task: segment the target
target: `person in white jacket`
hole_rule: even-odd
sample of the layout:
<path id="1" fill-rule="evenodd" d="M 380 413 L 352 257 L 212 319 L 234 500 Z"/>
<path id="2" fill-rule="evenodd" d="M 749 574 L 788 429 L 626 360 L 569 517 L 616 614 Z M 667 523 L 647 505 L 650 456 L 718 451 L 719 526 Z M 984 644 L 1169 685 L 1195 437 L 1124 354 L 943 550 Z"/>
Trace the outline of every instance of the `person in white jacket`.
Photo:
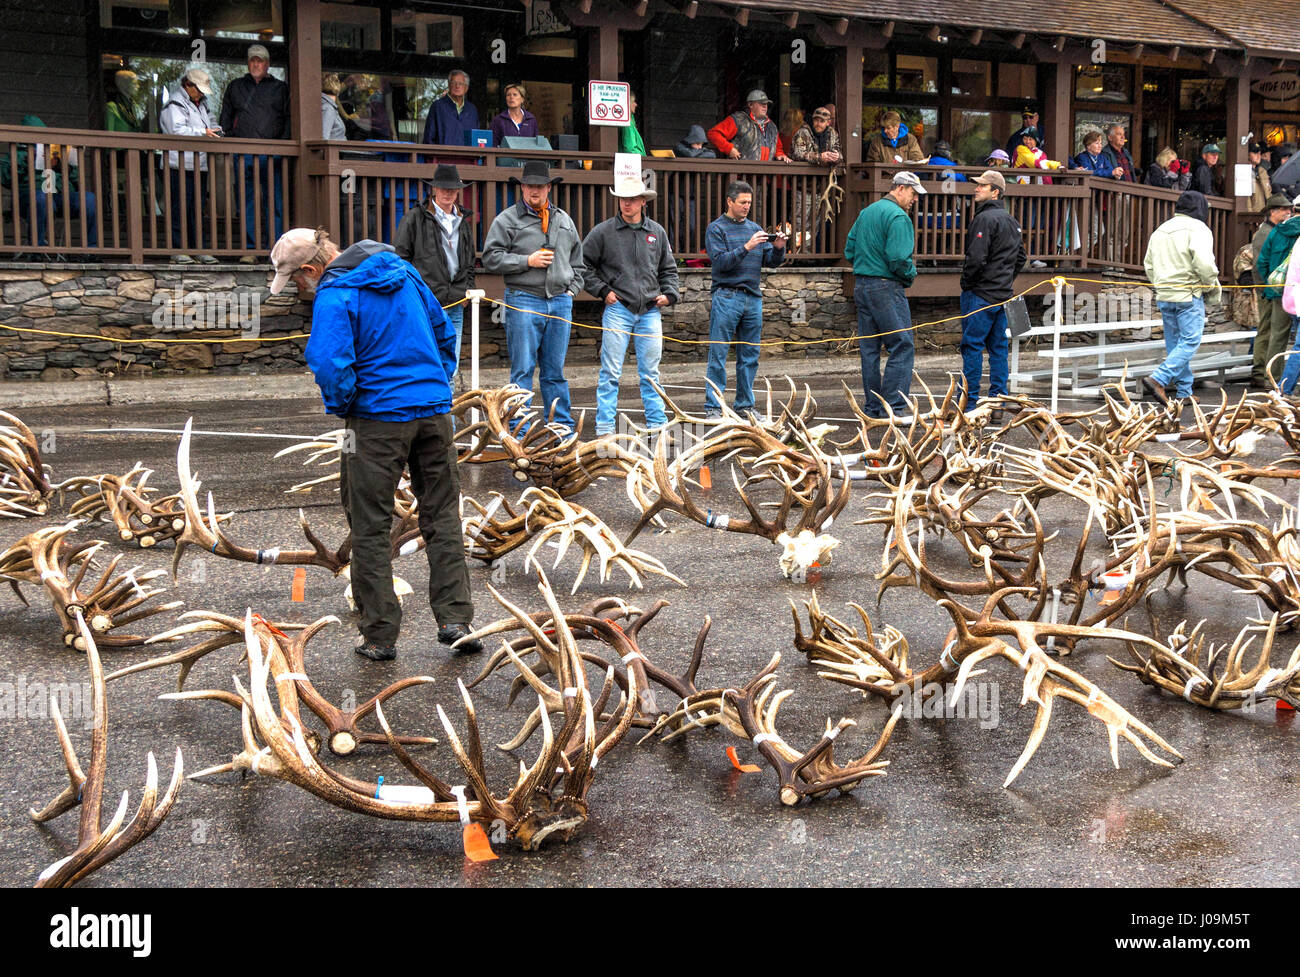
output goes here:
<path id="1" fill-rule="evenodd" d="M 1169 405 L 1167 388 L 1173 384 L 1177 399 L 1191 399 L 1194 379 L 1190 363 L 1200 345 L 1205 322 L 1205 303 L 1218 304 L 1221 300 L 1219 273 L 1215 260 L 1213 235 L 1208 225 L 1208 204 L 1203 194 L 1191 189 L 1181 193 L 1175 206 L 1175 215 L 1156 228 L 1149 241 L 1144 263 L 1147 276 L 1154 287 L 1156 300 L 1163 322 L 1166 359 L 1142 382 L 1149 396 L 1164 404 Z"/>
<path id="2" fill-rule="evenodd" d="M 202 152 L 179 152 L 174 150 L 167 153 L 170 190 L 170 217 L 171 229 L 170 246 L 179 250 L 172 260 L 181 263 L 192 263 L 193 259 L 186 253 L 187 243 L 200 250 L 208 244 L 203 212 L 208 193 L 208 167 L 207 154 Z M 222 132 L 211 119 L 206 97 L 213 91 L 209 72 L 200 68 L 191 68 L 182 77 L 159 117 L 161 131 L 167 135 L 218 138 Z M 199 254 L 198 259 L 205 263 L 215 263 L 217 259 L 207 254 Z M 182 214 L 186 225 L 182 228 Z"/>

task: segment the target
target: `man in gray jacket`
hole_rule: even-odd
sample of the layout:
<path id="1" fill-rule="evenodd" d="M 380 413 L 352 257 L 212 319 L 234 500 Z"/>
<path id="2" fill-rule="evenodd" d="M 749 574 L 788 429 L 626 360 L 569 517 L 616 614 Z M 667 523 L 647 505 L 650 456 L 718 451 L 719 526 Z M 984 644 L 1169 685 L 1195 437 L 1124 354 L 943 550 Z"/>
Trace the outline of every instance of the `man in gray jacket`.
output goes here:
<path id="1" fill-rule="evenodd" d="M 503 275 L 505 281 L 506 331 L 512 383 L 532 391 L 534 370 L 538 372 L 544 415 L 554 409 L 553 423 L 572 431 L 569 388 L 563 370 L 569 340 L 573 298 L 583 289 L 585 271 L 581 239 L 571 218 L 549 200 L 552 185 L 561 182 L 563 177 L 552 177 L 545 161 L 529 161 L 524 164 L 522 178 L 511 178 L 511 182 L 521 184 L 522 201 L 499 214 L 489 229 L 482 256 L 485 272 Z"/>
<path id="2" fill-rule="evenodd" d="M 583 241 L 583 256 L 588 269 L 587 290 L 605 301 L 600 366 L 597 393 L 596 435 L 614 433 L 620 380 L 629 342 L 634 342 L 641 396 L 647 427 L 659 430 L 667 422 L 662 399 L 656 388 L 663 345 L 661 311 L 679 298 L 677 267 L 664 228 L 644 215 L 645 205 L 658 194 L 647 187 L 643 178 L 626 180 L 610 190 L 619 203 L 619 215 L 597 224 Z"/>
<path id="3" fill-rule="evenodd" d="M 207 153 L 180 153 L 174 150 L 168 152 L 168 167 L 171 203 L 170 209 L 171 247 L 178 249 L 172 260 L 179 263 L 192 263 L 193 259 L 187 254 L 187 240 L 200 252 L 209 240 L 205 225 L 204 205 L 209 194 Z M 222 132 L 210 118 L 207 98 L 213 91 L 210 74 L 201 68 L 191 68 L 184 74 L 159 116 L 160 129 L 167 135 L 218 138 Z M 217 263 L 215 256 L 199 253 L 199 260 L 205 263 Z"/>

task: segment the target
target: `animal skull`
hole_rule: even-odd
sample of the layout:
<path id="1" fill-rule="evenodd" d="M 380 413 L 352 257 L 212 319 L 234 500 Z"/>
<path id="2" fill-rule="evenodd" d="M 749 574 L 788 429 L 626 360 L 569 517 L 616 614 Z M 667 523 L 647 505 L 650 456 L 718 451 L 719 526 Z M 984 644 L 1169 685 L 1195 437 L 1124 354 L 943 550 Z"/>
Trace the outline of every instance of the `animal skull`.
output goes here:
<path id="1" fill-rule="evenodd" d="M 816 535 L 810 530 L 802 530 L 795 537 L 783 531 L 775 541 L 784 548 L 779 560 L 784 577 L 789 578 L 798 570 L 806 572 L 814 563 L 829 564 L 832 551 L 840 545 L 840 541 L 827 534 Z"/>

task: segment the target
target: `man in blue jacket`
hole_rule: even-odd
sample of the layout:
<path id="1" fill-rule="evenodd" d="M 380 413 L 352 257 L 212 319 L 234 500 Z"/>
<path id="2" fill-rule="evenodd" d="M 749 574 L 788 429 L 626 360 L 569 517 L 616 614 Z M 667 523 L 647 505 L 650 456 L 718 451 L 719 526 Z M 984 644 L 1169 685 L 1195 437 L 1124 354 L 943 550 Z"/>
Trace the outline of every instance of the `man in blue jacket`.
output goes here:
<path id="1" fill-rule="evenodd" d="M 292 280 L 302 294 L 315 294 L 306 358 L 320 388 L 326 411 L 345 419 L 347 434 L 341 457 L 341 497 L 352 534 L 351 581 L 361 620 L 356 652 L 372 660 L 393 660 L 402 616 L 392 585 L 391 533 L 395 490 L 408 465 L 429 565 L 429 601 L 439 625 L 438 641 L 449 645 L 469 635 L 473 611 L 459 517 L 459 480 L 449 412 L 453 398 L 449 378 L 455 371 L 456 334 L 433 295 L 413 266 L 399 258 L 392 247 L 366 239 L 341 252 L 324 231 L 297 227 L 281 237 L 270 255 L 276 273 L 269 290 L 276 295 Z M 480 651 L 480 641 L 459 643 L 459 652 Z"/>
<path id="2" fill-rule="evenodd" d="M 753 384 L 758 364 L 762 325 L 761 268 L 778 266 L 784 261 L 786 238 L 772 238 L 756 223 L 747 218 L 753 202 L 753 188 L 745 181 L 731 181 L 726 192 L 726 212 L 707 226 L 705 238 L 706 250 L 711 262 L 710 340 L 706 377 L 712 384 L 705 392 L 705 416 L 711 418 L 721 418 L 721 407 L 718 396 L 726 386 L 726 363 L 729 346 L 736 343 L 736 394 L 734 406 L 737 413 L 750 412 L 753 407 Z"/>
<path id="3" fill-rule="evenodd" d="M 448 92 L 433 102 L 427 115 L 422 139 L 422 143 L 462 146 L 467 144 L 466 136 L 474 129 L 480 128 L 477 108 L 466 99 L 470 81 L 467 73 L 460 69 L 452 69 L 447 78 Z"/>

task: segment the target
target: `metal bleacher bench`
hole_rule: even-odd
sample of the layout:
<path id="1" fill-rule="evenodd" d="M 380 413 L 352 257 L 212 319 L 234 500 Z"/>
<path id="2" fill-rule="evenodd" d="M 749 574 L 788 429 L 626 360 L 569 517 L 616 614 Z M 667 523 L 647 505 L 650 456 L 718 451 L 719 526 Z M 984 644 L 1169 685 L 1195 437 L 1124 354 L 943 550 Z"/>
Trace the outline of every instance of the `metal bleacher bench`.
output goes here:
<path id="1" fill-rule="evenodd" d="M 1068 388 L 1074 396 L 1100 396 L 1102 385 L 1119 382 L 1127 373 L 1130 389 L 1137 393 L 1139 380 L 1165 357 L 1164 339 L 1148 339 L 1106 343 L 1107 334 L 1125 330 L 1144 331 L 1149 337 L 1151 329 L 1163 325 L 1160 319 L 1109 322 L 1085 322 L 1063 325 L 1059 330 L 1062 342 L 1060 349 L 1038 349 L 1037 356 L 1046 361 L 1045 367 L 1021 369 L 1021 343 L 1038 338 L 1051 338 L 1056 330 L 1052 325 L 1035 327 L 1011 338 L 1009 386 L 1012 393 L 1024 392 L 1025 385 L 1039 381 L 1049 381 L 1055 372 L 1054 361 L 1059 365 L 1058 388 Z M 1255 335 L 1255 330 L 1238 330 L 1229 332 L 1205 333 L 1190 365 L 1195 378 L 1216 377 L 1220 383 L 1249 375 L 1252 359 L 1250 344 Z M 1063 345 L 1066 338 L 1078 334 L 1096 334 L 1096 342 L 1084 345 Z"/>

